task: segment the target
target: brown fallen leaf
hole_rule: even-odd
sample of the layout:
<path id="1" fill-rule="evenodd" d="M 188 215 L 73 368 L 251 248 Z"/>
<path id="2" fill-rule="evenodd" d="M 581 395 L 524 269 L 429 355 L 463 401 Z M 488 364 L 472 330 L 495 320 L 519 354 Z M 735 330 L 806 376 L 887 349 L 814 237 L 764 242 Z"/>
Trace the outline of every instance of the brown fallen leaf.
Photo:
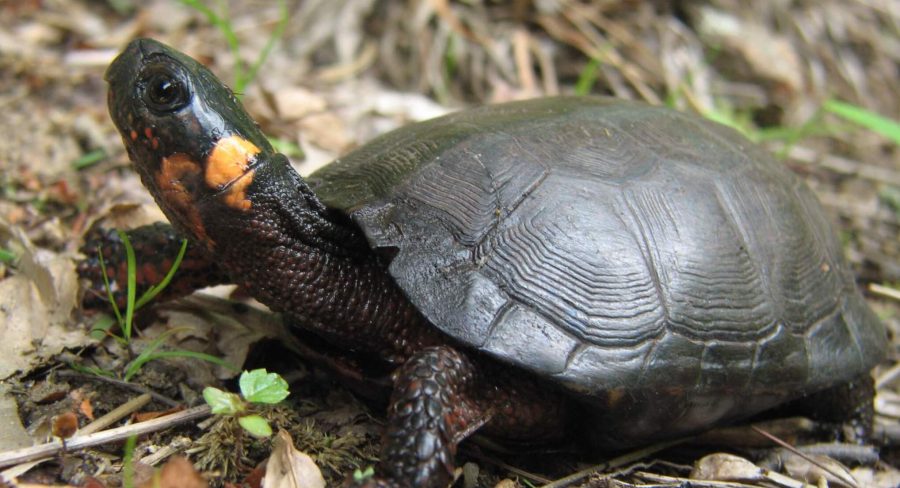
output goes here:
<path id="1" fill-rule="evenodd" d="M 839 462 L 827 456 L 821 455 L 808 455 L 816 464 L 798 455 L 787 452 L 784 456 L 784 471 L 795 478 L 803 480 L 811 484 L 819 484 L 822 479 L 826 480 L 828 486 L 847 488 L 846 487 L 860 486 L 853 477 L 849 469 Z"/>
<path id="2" fill-rule="evenodd" d="M 208 484 L 200 474 L 186 458 L 180 456 L 176 456 L 169 459 L 161 469 L 155 471 L 151 478 L 138 485 L 138 488 L 207 488 Z"/>
<path id="3" fill-rule="evenodd" d="M 729 454 L 721 453 L 716 453 L 704 457 L 695 463 L 695 467 L 691 474 L 692 478 L 704 480 L 733 481 L 745 481 L 758 480 L 762 479 L 762 469 L 751 462 L 741 457 Z"/>
<path id="4" fill-rule="evenodd" d="M 714 453 L 706 456 L 697 461 L 689 478 L 693 479 L 728 482 L 769 482 L 788 488 L 799 488 L 805 486 L 805 483 L 760 467 L 746 459 L 735 455 L 724 453 Z"/>
<path id="5" fill-rule="evenodd" d="M 91 476 L 86 477 L 81 486 L 81 488 L 107 488 L 105 484 L 100 480 Z"/>
<path id="6" fill-rule="evenodd" d="M 91 341 L 82 328 L 72 326 L 69 318 L 76 305 L 78 282 L 72 257 L 35 247 L 22 230 L 0 221 L 0 246 L 11 250 L 18 255 L 18 273 L 0 281 L 0 341 L 0 378 L 7 377 L 19 370 L 27 370 L 66 348 L 78 347 Z"/>
<path id="7" fill-rule="evenodd" d="M 273 442 L 273 449 L 267 464 L 265 476 L 262 484 L 263 488 L 325 488 L 324 478 L 310 456 L 294 448 L 292 439 L 286 431 L 280 429 Z"/>
<path id="8" fill-rule="evenodd" d="M 239 488 L 243 487 L 250 488 L 261 488 L 265 474 L 267 462 L 263 461 L 251 470 L 245 477 L 240 484 L 235 484 L 234 488 Z"/>
<path id="9" fill-rule="evenodd" d="M 132 420 L 135 422 L 142 422 L 150 420 L 174 413 L 185 409 L 181 406 L 172 408 L 160 411 L 140 412 L 135 412 L 132 416 Z"/>
<path id="10" fill-rule="evenodd" d="M 79 411 L 88 419 L 92 421 L 94 420 L 93 407 L 92 402 L 91 404 L 90 398 L 83 398 L 79 404 Z"/>

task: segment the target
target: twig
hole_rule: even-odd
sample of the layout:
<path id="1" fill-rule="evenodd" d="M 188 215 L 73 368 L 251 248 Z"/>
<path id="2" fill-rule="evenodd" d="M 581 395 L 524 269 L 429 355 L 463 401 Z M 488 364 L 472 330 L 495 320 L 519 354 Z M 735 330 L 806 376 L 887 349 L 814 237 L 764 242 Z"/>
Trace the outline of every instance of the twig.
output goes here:
<path id="1" fill-rule="evenodd" d="M 885 297 L 900 301 L 900 290 L 886 286 L 873 283 L 870 283 L 868 289 L 873 293 Z"/>
<path id="2" fill-rule="evenodd" d="M 77 432 L 81 435 L 88 435 L 103 429 L 123 418 L 142 407 L 151 401 L 151 394 L 145 393 L 117 407 L 106 414 L 95 420 Z"/>
<path id="3" fill-rule="evenodd" d="M 632 463 L 648 456 L 689 440 L 690 439 L 680 439 L 672 441 L 658 443 L 649 447 L 628 453 L 622 456 L 615 458 L 604 463 L 592 466 L 586 469 L 544 485 L 540 488 L 563 488 L 599 472 L 605 471 Z"/>
<path id="4" fill-rule="evenodd" d="M 496 458 L 484 454 L 480 452 L 469 452 L 468 455 L 480 461 L 490 464 L 507 471 L 520 477 L 525 478 L 534 482 L 544 484 L 551 483 L 551 480 L 540 475 L 527 471 L 504 462 Z"/>
<path id="5" fill-rule="evenodd" d="M 789 147 L 787 155 L 791 160 L 810 165 L 816 165 L 838 174 L 855 176 L 866 179 L 896 186 L 900 186 L 900 172 L 887 167 L 868 164 L 845 158 L 821 153 L 812 149 L 797 145 Z M 784 149 L 785 145 L 774 143 L 770 146 L 776 150 Z"/>
<path id="6" fill-rule="evenodd" d="M 859 486 L 855 479 L 846 477 L 844 473 L 841 473 L 819 462 L 815 459 L 788 443 L 771 434 L 766 431 L 755 426 L 750 426 L 754 431 L 789 451 L 799 456 L 805 460 L 831 474 L 850 486 L 855 488 L 859 488 Z"/>
<path id="7" fill-rule="evenodd" d="M 636 472 L 635 475 L 644 480 L 659 484 L 649 485 L 638 485 L 642 486 L 677 487 L 688 486 L 691 488 L 755 488 L 761 485 L 737 482 L 708 480 L 700 480 L 681 477 L 676 477 L 647 472 Z M 788 488 L 801 487 L 810 486 L 802 483 L 794 483 L 788 484 L 780 483 L 776 486 Z M 791 480 L 784 476 L 783 478 L 775 481 L 784 481 Z"/>
<path id="8" fill-rule="evenodd" d="M 878 389 L 887 387 L 893 384 L 900 376 L 900 362 L 886 371 L 882 373 L 876 378 L 875 385 L 876 390 Z"/>
<path id="9" fill-rule="evenodd" d="M 177 407 L 182 404 L 168 397 L 148 389 L 140 385 L 104 376 L 86 374 L 73 371 L 64 371 L 66 370 L 55 373 L 61 377 L 73 377 L 82 379 L 109 383 L 125 389 L 131 390 L 143 394 L 149 394 L 153 399 L 162 403 L 170 407 Z"/>
<path id="10" fill-rule="evenodd" d="M 143 422 L 128 425 L 84 436 L 78 436 L 68 439 L 65 444 L 65 449 L 70 451 L 82 449 L 125 439 L 131 436 L 137 436 L 165 429 L 171 426 L 201 418 L 210 414 L 210 408 L 207 404 Z M 53 455 L 64 448 L 61 441 L 54 441 L 45 444 L 7 451 L 0 453 L 0 468 Z"/>

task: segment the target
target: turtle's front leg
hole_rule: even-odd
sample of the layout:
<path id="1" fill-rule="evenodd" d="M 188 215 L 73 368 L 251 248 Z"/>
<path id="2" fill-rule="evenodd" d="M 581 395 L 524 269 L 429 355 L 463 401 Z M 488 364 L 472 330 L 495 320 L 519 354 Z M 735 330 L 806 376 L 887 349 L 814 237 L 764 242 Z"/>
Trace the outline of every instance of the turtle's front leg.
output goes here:
<path id="1" fill-rule="evenodd" d="M 358 484 L 368 487 L 424 487 L 443 488 L 448 485 L 455 467 L 454 459 L 458 443 L 488 421 L 492 415 L 473 397 L 475 386 L 475 369 L 469 359 L 449 346 L 439 346 L 425 349 L 411 357 L 395 374 L 394 388 L 388 413 L 388 424 L 385 434 L 380 463 L 376 467 L 374 477 L 364 480 L 357 480 Z"/>
<path id="2" fill-rule="evenodd" d="M 355 482 L 358 486 L 386 488 L 446 488 L 454 472 L 457 444 L 483 426 L 486 434 L 501 440 L 539 442 L 558 442 L 568 434 L 574 406 L 563 394 L 527 374 L 491 361 L 474 362 L 456 349 L 445 345 L 424 349 L 412 355 L 396 372 L 381 456 L 373 477 Z"/>

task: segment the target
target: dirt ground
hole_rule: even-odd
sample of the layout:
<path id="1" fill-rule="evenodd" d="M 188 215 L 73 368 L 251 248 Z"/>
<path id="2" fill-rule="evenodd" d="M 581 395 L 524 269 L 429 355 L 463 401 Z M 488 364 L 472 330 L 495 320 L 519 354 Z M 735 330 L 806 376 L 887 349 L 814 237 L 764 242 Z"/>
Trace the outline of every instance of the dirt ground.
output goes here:
<path id="1" fill-rule="evenodd" d="M 241 93 L 245 105 L 269 136 L 280 141 L 298 169 L 306 174 L 384 131 L 469 106 L 552 94 L 593 93 L 664 104 L 732 125 L 773 152 L 810 185 L 833 220 L 868 301 L 890 329 L 893 340 L 888 359 L 875 370 L 878 433 L 894 439 L 883 442 L 880 461 L 857 466 L 830 450 L 828 461 L 852 471 L 858 486 L 899 486 L 900 346 L 900 147 L 888 137 L 836 115 L 836 100 L 894 120 L 900 119 L 900 4 L 896 0 L 634 1 L 508 0 L 362 0 L 210 1 L 200 8 L 194 2 L 110 0 L 102 1 L 26 0 L 0 3 L 0 337 L 0 453 L 50 439 L 71 418 L 80 428 L 145 392 L 153 397 L 136 411 L 150 415 L 202 403 L 199 393 L 206 384 L 235 389 L 232 370 L 184 357 L 148 362 L 128 384 L 119 380 L 134 355 L 163 335 L 165 348 L 206 352 L 246 369 L 264 367 L 282 373 L 292 386 L 290 405 L 265 409 L 271 423 L 290 432 L 297 448 L 311 456 L 330 485 L 376 461 L 381 412 L 360 402 L 310 364 L 303 364 L 278 344 L 285 340 L 278 319 L 224 287 L 176 302 L 142 309 L 134 319 L 139 335 L 131 346 L 90 335 L 102 312 L 81 310 L 81 291 L 74 266 L 84 234 L 96 227 L 132 227 L 164 219 L 132 171 L 105 106 L 104 68 L 130 39 L 146 35 L 177 47 L 203 62 L 232 86 L 269 52 Z M 181 424 L 139 438 L 133 453 L 138 481 L 175 454 L 185 455 L 216 487 L 226 482 L 258 486 L 254 468 L 269 455 L 270 442 L 248 438 L 230 421 L 199 420 Z M 716 470 L 719 481 L 699 481 L 695 463 L 710 452 L 730 452 L 814 485 L 822 475 L 834 486 L 852 486 L 795 458 L 785 467 L 765 463 L 765 452 L 732 439 L 711 449 L 694 444 L 609 469 L 559 486 L 676 486 L 693 477 L 695 486 L 798 486 Z M 508 453 L 477 438 L 460 449 L 467 468 L 458 486 L 539 486 L 591 466 L 568 448 Z M 49 456 L 49 460 L 0 475 L 37 484 L 119 486 L 124 447 L 120 441 Z"/>

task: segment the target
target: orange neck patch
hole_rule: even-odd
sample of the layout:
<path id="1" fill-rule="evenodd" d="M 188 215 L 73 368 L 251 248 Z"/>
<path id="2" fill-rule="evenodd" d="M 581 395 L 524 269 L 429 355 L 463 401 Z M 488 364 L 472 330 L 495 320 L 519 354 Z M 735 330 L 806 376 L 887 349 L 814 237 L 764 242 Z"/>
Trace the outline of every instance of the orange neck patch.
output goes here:
<path id="1" fill-rule="evenodd" d="M 155 178 L 160 195 L 167 205 L 180 215 L 193 233 L 196 240 L 204 242 L 211 247 L 212 243 L 209 239 L 201 220 L 198 210 L 195 205 L 193 196 L 184 184 L 186 178 L 196 177 L 200 172 L 200 167 L 191 157 L 183 153 L 176 153 L 162 159 L 160 169 L 156 174 Z"/>
<path id="2" fill-rule="evenodd" d="M 241 210 L 248 210 L 252 204 L 246 197 L 246 188 L 252 182 L 253 172 L 249 170 L 250 163 L 261 150 L 251 142 L 237 135 L 232 135 L 220 139 L 208 156 L 205 174 L 205 182 L 212 189 L 219 190 L 229 184 L 231 185 L 223 197 L 224 201 L 228 206 Z"/>

